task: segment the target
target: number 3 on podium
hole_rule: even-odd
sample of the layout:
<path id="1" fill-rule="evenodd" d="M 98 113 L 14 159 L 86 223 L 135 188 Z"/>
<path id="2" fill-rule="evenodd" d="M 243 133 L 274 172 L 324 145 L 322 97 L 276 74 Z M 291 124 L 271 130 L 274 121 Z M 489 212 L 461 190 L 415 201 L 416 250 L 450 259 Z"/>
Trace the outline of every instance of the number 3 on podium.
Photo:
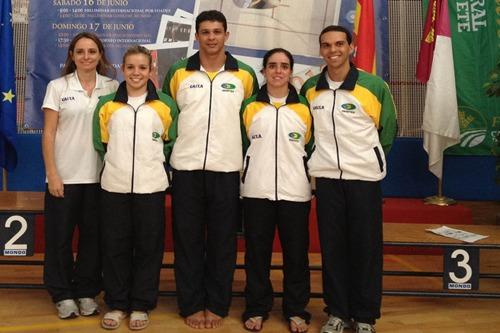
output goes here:
<path id="1" fill-rule="evenodd" d="M 444 254 L 443 286 L 444 289 L 449 290 L 477 290 L 479 287 L 479 249 L 475 248 L 463 248 L 451 247 L 445 249 Z"/>
<path id="2" fill-rule="evenodd" d="M 7 256 L 32 256 L 34 251 L 34 215 L 30 214 L 25 214 L 21 215 L 17 214 L 0 214 L 0 255 Z"/>

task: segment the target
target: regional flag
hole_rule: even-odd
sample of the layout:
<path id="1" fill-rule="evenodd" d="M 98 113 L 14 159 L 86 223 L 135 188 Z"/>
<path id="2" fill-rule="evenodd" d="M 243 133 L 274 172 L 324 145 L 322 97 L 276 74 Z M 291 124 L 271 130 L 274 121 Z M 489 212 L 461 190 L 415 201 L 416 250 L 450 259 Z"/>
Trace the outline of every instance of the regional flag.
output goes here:
<path id="1" fill-rule="evenodd" d="M 0 61 L 0 138 L 0 166 L 11 172 L 16 166 L 17 162 L 17 155 L 15 147 L 15 141 L 17 133 L 16 124 L 16 109 L 15 86 L 14 63 L 13 31 L 12 24 L 12 13 L 11 0 L 0 0 L 0 52 L 1 56 Z"/>
<path id="2" fill-rule="evenodd" d="M 418 60 L 416 73 L 416 77 L 420 82 L 425 83 L 429 80 L 435 44 L 435 37 L 436 20 L 439 13 L 440 9 L 438 5 L 441 1 L 431 0 L 428 4 L 427 11 L 426 19 L 424 27 L 423 37 L 421 41 Z"/>
<path id="3" fill-rule="evenodd" d="M 443 153 L 445 149 L 458 143 L 460 134 L 458 115 L 458 109 L 455 82 L 454 66 L 450 25 L 448 9 L 448 0 L 432 0 L 429 2 L 417 69 L 417 78 L 427 85 L 422 128 L 424 132 L 423 145 L 429 157 L 429 169 L 437 178 L 442 179 L 443 159 Z"/>
<path id="4" fill-rule="evenodd" d="M 373 3 L 373 0 L 357 0 L 353 33 L 355 52 L 353 57 L 353 61 L 356 67 L 370 73 L 376 74 L 375 27 Z"/>

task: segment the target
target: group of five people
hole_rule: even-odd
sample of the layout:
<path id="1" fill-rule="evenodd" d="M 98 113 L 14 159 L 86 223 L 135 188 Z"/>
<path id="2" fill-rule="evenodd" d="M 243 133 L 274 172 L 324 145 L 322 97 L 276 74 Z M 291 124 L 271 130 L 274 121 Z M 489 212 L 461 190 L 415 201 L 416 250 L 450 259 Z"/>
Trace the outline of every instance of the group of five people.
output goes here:
<path id="1" fill-rule="evenodd" d="M 70 44 L 62 77 L 49 82 L 43 106 L 45 121 L 42 143 L 47 179 L 45 206 L 45 227 L 46 245 L 44 281 L 61 318 L 98 314 L 95 298 L 103 287 L 108 308 L 100 325 L 115 330 L 128 315 L 130 330 L 144 329 L 149 323 L 148 312 L 156 307 L 164 246 L 165 190 L 171 186 L 176 290 L 179 310 L 187 325 L 193 328 L 218 328 L 229 311 L 236 258 L 236 233 L 241 220 L 240 200 L 242 196 L 245 240 L 246 307 L 242 316 L 244 329 L 260 332 L 274 301 L 270 273 L 273 239 L 277 227 L 283 251 L 283 314 L 292 332 L 306 332 L 311 316 L 306 310 L 310 292 L 310 280 L 308 256 L 311 176 L 316 178 L 317 208 L 322 257 L 324 298 L 329 319 L 321 329 L 323 333 L 341 332 L 353 321 L 359 333 L 375 332 L 373 326 L 380 314 L 382 265 L 382 224 L 380 180 L 385 176 L 385 155 L 389 150 L 396 131 L 396 113 L 388 85 L 378 77 L 358 70 L 349 61 L 353 46 L 349 31 L 340 26 L 329 26 L 320 33 L 320 53 L 326 63 L 324 71 L 305 82 L 299 94 L 290 83 L 294 61 L 289 51 L 277 47 L 264 55 L 262 73 L 266 82 L 260 89 L 252 69 L 224 50 L 228 35 L 226 19 L 221 12 L 211 10 L 200 13 L 196 19 L 197 53 L 172 65 L 166 76 L 162 91 L 157 91 L 149 77 L 152 67 L 152 55 L 143 46 L 132 46 L 124 54 L 121 67 L 125 81 L 121 83 L 107 77 L 114 75 L 101 42 L 93 33 L 79 33 Z M 78 255 L 73 263 L 71 241 L 76 225 L 79 230 Z M 167 164 L 172 168 L 172 180 L 166 170 Z"/>

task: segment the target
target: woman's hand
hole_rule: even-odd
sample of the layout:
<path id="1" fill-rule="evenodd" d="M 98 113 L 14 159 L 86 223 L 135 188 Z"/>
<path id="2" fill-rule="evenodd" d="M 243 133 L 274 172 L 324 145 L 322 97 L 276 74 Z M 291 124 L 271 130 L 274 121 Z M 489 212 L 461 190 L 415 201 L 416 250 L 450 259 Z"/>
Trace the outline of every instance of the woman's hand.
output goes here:
<path id="1" fill-rule="evenodd" d="M 49 176 L 47 177 L 48 185 L 48 189 L 50 194 L 55 197 L 63 198 L 64 196 L 64 185 L 62 181 L 59 176 L 60 175 L 52 175 L 54 176 Z"/>

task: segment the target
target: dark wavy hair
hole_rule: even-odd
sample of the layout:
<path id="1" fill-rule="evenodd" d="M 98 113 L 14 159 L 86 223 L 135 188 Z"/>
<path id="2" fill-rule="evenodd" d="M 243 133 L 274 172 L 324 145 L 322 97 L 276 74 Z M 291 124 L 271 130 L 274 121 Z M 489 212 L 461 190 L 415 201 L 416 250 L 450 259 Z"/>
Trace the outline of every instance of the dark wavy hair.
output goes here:
<path id="1" fill-rule="evenodd" d="M 208 10 L 202 12 L 196 17 L 195 24 L 195 31 L 198 32 L 200 24 L 205 21 L 214 21 L 222 23 L 225 33 L 227 30 L 227 22 L 226 18 L 222 12 L 215 10 Z"/>
<path id="2" fill-rule="evenodd" d="M 321 45 L 321 39 L 322 35 L 328 32 L 334 31 L 341 32 L 345 33 L 346 37 L 346 39 L 349 45 L 352 43 L 352 36 L 350 31 L 346 28 L 342 26 L 336 25 L 331 25 L 326 27 L 321 31 L 321 32 L 319 36 L 319 42 Z"/>
<path id="3" fill-rule="evenodd" d="M 111 64 L 106 57 L 104 46 L 99 38 L 96 34 L 89 32 L 81 32 L 74 36 L 70 43 L 67 53 L 67 57 L 64 65 L 61 72 L 62 76 L 72 73 L 76 70 L 76 66 L 72 58 L 72 57 L 76 44 L 80 39 L 85 38 L 89 39 L 95 42 L 101 55 L 99 62 L 96 69 L 99 74 L 108 76 L 114 78 L 116 77 L 116 70 Z"/>
<path id="4" fill-rule="evenodd" d="M 281 48 L 274 48 L 268 51 L 267 51 L 263 58 L 263 68 L 265 68 L 266 67 L 270 57 L 274 54 L 277 53 L 282 53 L 286 55 L 289 60 L 290 64 L 290 69 L 293 70 L 294 60 L 292 55 L 288 50 Z"/>

